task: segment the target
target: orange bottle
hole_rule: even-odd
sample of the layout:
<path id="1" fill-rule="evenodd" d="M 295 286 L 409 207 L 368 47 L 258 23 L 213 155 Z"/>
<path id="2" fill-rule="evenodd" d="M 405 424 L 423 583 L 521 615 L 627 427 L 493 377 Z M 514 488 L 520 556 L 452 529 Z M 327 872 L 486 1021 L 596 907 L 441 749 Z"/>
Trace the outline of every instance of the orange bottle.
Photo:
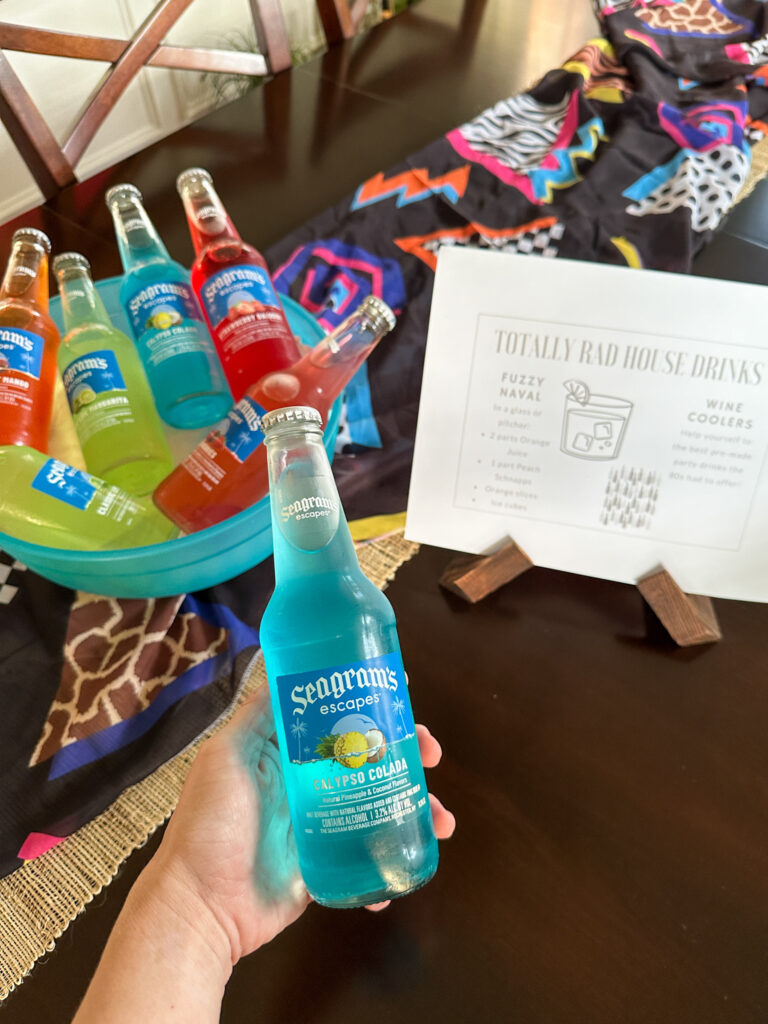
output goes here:
<path id="1" fill-rule="evenodd" d="M 0 445 L 24 445 L 46 453 L 57 369 L 56 356 L 59 340 L 59 332 L 49 314 L 48 261 L 51 245 L 46 235 L 34 228 L 23 228 L 14 232 L 10 257 L 0 291 Z"/>

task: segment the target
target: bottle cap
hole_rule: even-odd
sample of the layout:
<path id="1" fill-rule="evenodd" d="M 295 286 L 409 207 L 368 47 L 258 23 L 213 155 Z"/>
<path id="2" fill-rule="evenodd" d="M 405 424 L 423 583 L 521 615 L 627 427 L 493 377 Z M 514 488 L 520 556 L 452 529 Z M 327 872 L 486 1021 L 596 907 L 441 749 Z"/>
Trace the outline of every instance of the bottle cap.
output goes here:
<path id="1" fill-rule="evenodd" d="M 202 168 L 189 168 L 179 174 L 176 180 L 177 191 L 180 193 L 186 189 L 193 191 L 201 191 L 198 186 L 202 181 L 211 186 L 212 182 L 212 178 L 209 172 Z"/>
<path id="2" fill-rule="evenodd" d="M 19 242 L 26 242 L 41 247 L 49 254 L 51 251 L 51 242 L 47 235 L 37 229 L 29 227 L 25 227 L 15 231 L 12 237 L 12 244 Z"/>
<path id="3" fill-rule="evenodd" d="M 372 320 L 376 329 L 383 332 L 391 331 L 396 326 L 396 319 L 395 315 L 387 303 L 377 296 L 369 295 L 361 304 L 361 311 L 365 312 Z"/>
<path id="4" fill-rule="evenodd" d="M 316 409 L 306 406 L 294 406 L 277 409 L 269 412 L 261 419 L 261 428 L 265 435 L 271 430 L 281 425 L 299 425 L 306 424 L 322 428 L 322 417 Z"/>
<path id="5" fill-rule="evenodd" d="M 91 269 L 90 264 L 86 257 L 79 253 L 75 252 L 66 252 L 59 254 L 54 258 L 52 266 L 54 274 L 63 274 L 70 270 L 83 270 L 89 274 Z"/>
<path id="6" fill-rule="evenodd" d="M 141 202 L 143 199 L 142 194 L 136 186 L 128 183 L 122 183 L 114 186 L 107 190 L 105 194 L 105 203 L 109 206 L 117 204 L 124 199 L 136 199 Z"/>

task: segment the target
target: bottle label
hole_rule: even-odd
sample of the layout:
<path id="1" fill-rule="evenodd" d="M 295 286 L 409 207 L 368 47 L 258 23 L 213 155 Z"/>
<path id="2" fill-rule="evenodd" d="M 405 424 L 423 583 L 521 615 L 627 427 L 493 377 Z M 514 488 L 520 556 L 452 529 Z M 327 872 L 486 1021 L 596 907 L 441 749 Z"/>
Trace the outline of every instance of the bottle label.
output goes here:
<path id="1" fill-rule="evenodd" d="M 251 265 L 228 267 L 218 272 L 206 281 L 201 290 L 201 299 L 210 322 L 215 328 L 224 358 L 233 355 L 249 345 L 264 340 L 273 340 L 282 336 L 292 338 L 283 314 L 279 299 L 267 272 Z"/>
<path id="2" fill-rule="evenodd" d="M 39 381 L 45 340 L 40 335 L 18 328 L 0 327 L 0 404 L 9 404 L 18 406 L 28 411 L 32 409 L 33 402 L 32 381 Z"/>
<path id="3" fill-rule="evenodd" d="M 307 765 L 301 788 L 299 828 L 318 834 L 334 834 L 373 828 L 384 821 L 400 821 L 425 805 L 427 797 L 401 655 L 395 653 L 308 672 L 279 676 L 276 681 L 282 719 L 285 730 L 288 760 L 295 765 Z"/>
<path id="4" fill-rule="evenodd" d="M 143 517 L 145 510 L 141 503 L 131 495 L 115 486 L 107 486 L 96 478 L 73 467 L 54 459 L 48 459 L 40 469 L 31 482 L 31 488 L 82 511 L 90 508 L 90 513 L 130 526 Z"/>
<path id="5" fill-rule="evenodd" d="M 70 408 L 74 417 L 80 442 L 84 444 L 94 435 L 108 428 L 136 423 L 126 389 L 126 385 L 115 355 L 111 350 L 98 350 L 76 359 L 67 365 L 63 372 L 62 377 Z"/>
<path id="6" fill-rule="evenodd" d="M 190 286 L 183 282 L 159 282 L 139 288 L 126 302 L 126 310 L 135 337 L 146 350 L 146 357 L 151 366 L 155 366 L 179 354 L 204 351 L 214 354 L 200 310 Z"/>
<path id="7" fill-rule="evenodd" d="M 221 428 L 224 445 L 240 463 L 245 462 L 262 443 L 264 439 L 264 435 L 261 425 L 261 419 L 266 414 L 266 410 L 246 395 L 230 411 Z"/>
<path id="8" fill-rule="evenodd" d="M 82 510 L 88 507 L 97 489 L 90 476 L 73 467 L 54 459 L 48 459 L 35 476 L 31 483 L 33 489 Z"/>
<path id="9" fill-rule="evenodd" d="M 267 273 L 258 267 L 250 265 L 229 267 L 216 273 L 206 281 L 201 290 L 201 298 L 211 323 L 217 325 L 225 320 L 234 320 L 241 316 L 280 306 L 274 287 Z"/>

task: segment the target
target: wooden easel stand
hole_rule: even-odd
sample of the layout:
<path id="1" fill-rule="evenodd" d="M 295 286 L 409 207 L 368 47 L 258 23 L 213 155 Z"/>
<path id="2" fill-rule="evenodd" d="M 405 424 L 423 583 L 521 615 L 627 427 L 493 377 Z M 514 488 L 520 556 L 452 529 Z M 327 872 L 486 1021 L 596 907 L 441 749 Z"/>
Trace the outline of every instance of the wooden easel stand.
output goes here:
<path id="1" fill-rule="evenodd" d="M 665 569 L 659 568 L 636 582 L 638 589 L 677 646 L 686 647 L 719 641 L 722 636 L 713 603 L 709 597 L 685 593 Z M 511 541 L 490 555 L 462 556 L 450 562 L 440 580 L 440 585 L 473 604 L 481 600 L 532 567 L 534 563 L 516 543 Z"/>

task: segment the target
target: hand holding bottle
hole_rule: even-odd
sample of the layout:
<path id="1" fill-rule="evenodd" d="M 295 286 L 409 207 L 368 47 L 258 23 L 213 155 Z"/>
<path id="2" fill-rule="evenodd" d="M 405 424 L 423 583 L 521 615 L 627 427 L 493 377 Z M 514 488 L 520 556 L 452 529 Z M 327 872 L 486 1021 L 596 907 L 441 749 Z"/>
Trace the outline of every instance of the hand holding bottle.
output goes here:
<path id="1" fill-rule="evenodd" d="M 296 848 L 289 817 L 267 687 L 262 687 L 236 714 L 232 721 L 202 746 L 192 766 L 160 847 L 130 892 L 74 1024 L 132 1024 L 137 1020 L 218 1020 L 224 987 L 236 961 L 270 941 L 301 915 L 310 901 L 297 870 Z M 456 825 L 452 814 L 430 795 L 435 834 L 441 839 L 449 838 Z M 440 746 L 424 726 L 417 726 L 424 767 L 435 767 L 441 758 Z"/>

